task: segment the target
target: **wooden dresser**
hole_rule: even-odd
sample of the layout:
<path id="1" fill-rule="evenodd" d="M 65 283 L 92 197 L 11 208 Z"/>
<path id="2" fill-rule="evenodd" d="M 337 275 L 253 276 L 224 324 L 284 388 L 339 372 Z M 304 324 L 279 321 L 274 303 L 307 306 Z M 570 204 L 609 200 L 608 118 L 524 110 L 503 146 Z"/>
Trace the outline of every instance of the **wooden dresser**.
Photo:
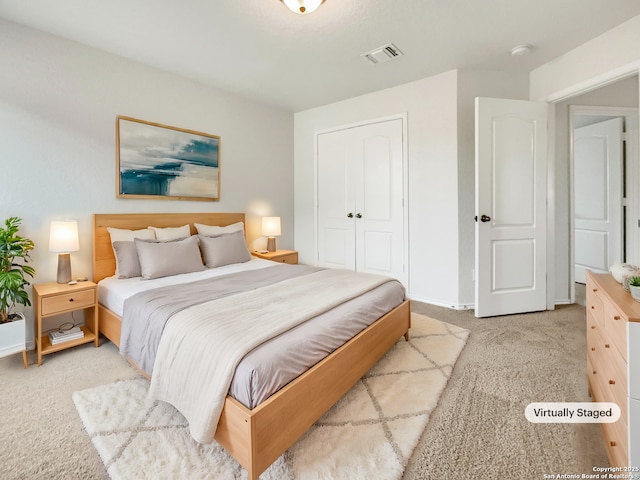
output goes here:
<path id="1" fill-rule="evenodd" d="M 621 410 L 621 417 L 616 423 L 602 423 L 601 428 L 611 466 L 622 467 L 640 467 L 640 303 L 635 301 L 610 274 L 595 274 L 588 271 L 586 291 L 587 355 L 587 363 L 590 392 L 594 401 L 617 403 Z"/>

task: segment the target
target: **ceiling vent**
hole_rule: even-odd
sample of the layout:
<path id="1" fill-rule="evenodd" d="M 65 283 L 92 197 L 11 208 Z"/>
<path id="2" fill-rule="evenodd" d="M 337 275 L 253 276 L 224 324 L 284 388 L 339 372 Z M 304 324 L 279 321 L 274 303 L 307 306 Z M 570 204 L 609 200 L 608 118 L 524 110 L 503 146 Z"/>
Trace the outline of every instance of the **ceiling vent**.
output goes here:
<path id="1" fill-rule="evenodd" d="M 375 64 L 383 63 L 403 55 L 403 54 L 396 46 L 390 43 L 383 46 L 362 54 L 360 55 Z"/>

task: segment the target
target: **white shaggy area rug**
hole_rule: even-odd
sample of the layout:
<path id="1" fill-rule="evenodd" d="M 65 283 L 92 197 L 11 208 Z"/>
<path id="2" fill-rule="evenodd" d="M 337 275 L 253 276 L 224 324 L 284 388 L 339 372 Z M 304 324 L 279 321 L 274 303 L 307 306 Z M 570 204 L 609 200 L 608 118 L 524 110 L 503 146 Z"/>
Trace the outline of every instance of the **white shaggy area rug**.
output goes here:
<path id="1" fill-rule="evenodd" d="M 304 479 L 387 480 L 399 479 L 445 387 L 454 365 L 466 342 L 468 330 L 413 313 L 409 343 L 402 339 L 329 411 L 261 476 L 262 480 Z M 81 419 L 112 480 L 168 479 L 221 480 L 246 479 L 245 470 L 218 444 L 200 445 L 191 438 L 186 420 L 175 408 L 167 403 L 148 400 L 148 380 L 137 378 L 73 393 L 73 399 Z"/>

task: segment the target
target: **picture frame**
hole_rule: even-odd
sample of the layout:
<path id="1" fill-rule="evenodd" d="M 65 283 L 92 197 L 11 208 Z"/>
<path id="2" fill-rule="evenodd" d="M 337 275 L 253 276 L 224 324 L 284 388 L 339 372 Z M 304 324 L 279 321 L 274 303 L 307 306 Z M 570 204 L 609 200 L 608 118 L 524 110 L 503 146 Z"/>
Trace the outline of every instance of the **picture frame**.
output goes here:
<path id="1" fill-rule="evenodd" d="M 218 201 L 220 197 L 220 136 L 165 125 L 124 116 L 116 116 L 116 156 L 117 198 L 126 198 L 211 201 Z"/>

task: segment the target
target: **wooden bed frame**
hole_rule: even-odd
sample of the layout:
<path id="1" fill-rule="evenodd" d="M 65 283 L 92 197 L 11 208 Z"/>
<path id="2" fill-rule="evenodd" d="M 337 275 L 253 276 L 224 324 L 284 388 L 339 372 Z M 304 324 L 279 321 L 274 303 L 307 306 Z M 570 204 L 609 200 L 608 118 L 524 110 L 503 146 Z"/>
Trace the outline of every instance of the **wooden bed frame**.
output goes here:
<path id="1" fill-rule="evenodd" d="M 291 382 L 254 409 L 250 410 L 228 395 L 217 427 L 215 438 L 247 471 L 248 480 L 255 480 L 330 408 L 403 336 L 408 340 L 408 331 L 410 327 L 410 301 L 405 301 L 296 379 Z M 93 219 L 93 273 L 95 283 L 115 273 L 115 260 L 107 227 L 138 229 L 150 226 L 163 227 L 178 227 L 188 223 L 195 234 L 194 223 L 224 226 L 244 220 L 244 213 L 188 213 L 150 214 L 94 214 Z M 99 304 L 99 331 L 116 345 L 120 344 L 121 317 Z"/>

